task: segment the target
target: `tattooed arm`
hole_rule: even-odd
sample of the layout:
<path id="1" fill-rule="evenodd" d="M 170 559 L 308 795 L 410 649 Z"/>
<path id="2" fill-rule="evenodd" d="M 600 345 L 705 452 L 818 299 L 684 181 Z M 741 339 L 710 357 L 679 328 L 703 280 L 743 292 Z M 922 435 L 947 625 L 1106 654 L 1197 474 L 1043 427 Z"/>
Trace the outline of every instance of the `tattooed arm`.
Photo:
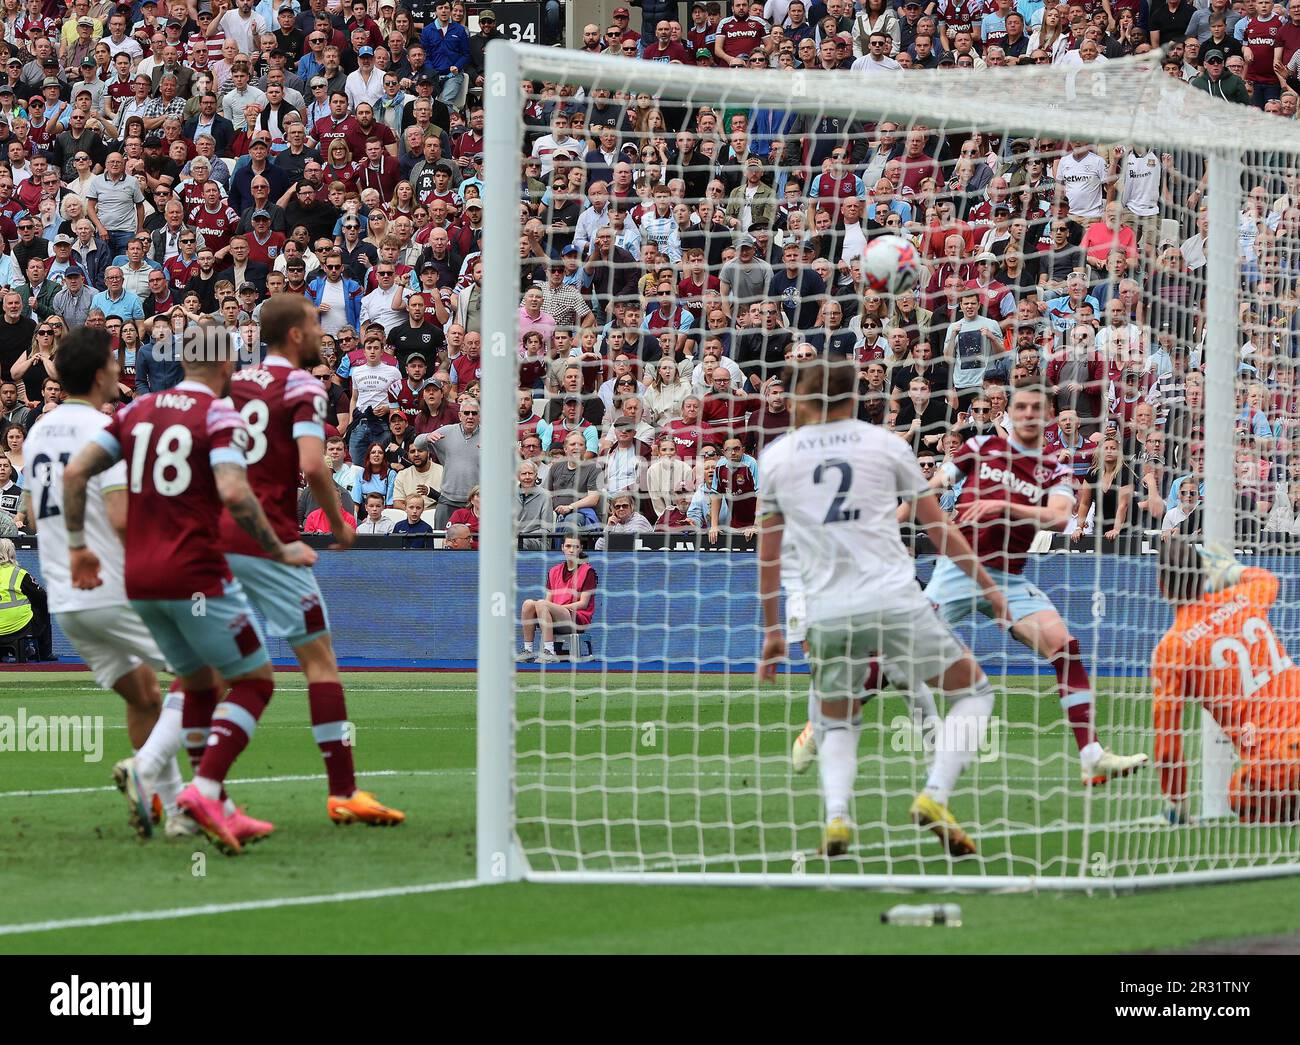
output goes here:
<path id="1" fill-rule="evenodd" d="M 95 553 L 86 546 L 84 532 L 87 487 L 90 479 L 115 464 L 115 458 L 99 444 L 92 442 L 85 446 L 65 468 L 63 474 L 63 515 L 68 535 L 70 575 L 75 588 L 90 590 L 103 584 L 99 574 L 100 563 Z"/>
<path id="2" fill-rule="evenodd" d="M 316 555 L 313 550 L 300 542 L 282 543 L 276 534 L 248 483 L 246 469 L 240 465 L 223 462 L 212 467 L 220 500 L 237 524 L 256 541 L 271 558 L 287 564 L 308 566 L 315 562 Z"/>

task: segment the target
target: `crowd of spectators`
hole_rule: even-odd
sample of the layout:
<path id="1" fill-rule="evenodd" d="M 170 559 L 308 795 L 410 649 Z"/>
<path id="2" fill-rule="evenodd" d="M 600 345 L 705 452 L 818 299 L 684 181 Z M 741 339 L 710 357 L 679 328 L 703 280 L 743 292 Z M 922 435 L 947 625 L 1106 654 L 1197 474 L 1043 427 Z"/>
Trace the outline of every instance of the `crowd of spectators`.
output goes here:
<path id="1" fill-rule="evenodd" d="M 19 525 L 24 431 L 62 398 L 52 352 L 70 325 L 104 325 L 120 350 L 123 399 L 176 384 L 181 338 L 197 324 L 228 328 L 250 360 L 260 359 L 259 306 L 270 293 L 303 293 L 317 305 L 325 335 L 316 374 L 330 393 L 328 458 L 341 504 L 360 532 L 470 549 L 477 543 L 484 207 L 519 206 L 518 525 L 525 542 L 542 548 L 553 531 L 695 533 L 708 544 L 753 536 L 760 449 L 792 423 L 782 374 L 789 361 L 828 353 L 859 361 L 864 416 L 905 438 L 928 473 L 971 436 L 1008 430 L 1007 388 L 1025 378 L 1048 383 L 1055 407 L 1046 447 L 1074 470 L 1080 494 L 1071 539 L 1200 528 L 1203 487 L 1205 184 L 1198 157 L 1125 146 L 988 134 L 968 127 L 856 121 L 807 109 L 746 106 L 735 91 L 727 102 L 548 82 L 526 83 L 518 201 L 483 198 L 484 48 L 499 35 L 491 8 L 434 0 L 145 1 L 119 7 L 80 0 L 3 0 L 7 70 L 0 83 L 0 393 L 0 515 Z M 897 77 L 902 91 L 912 70 L 1099 63 L 1161 46 L 1164 73 L 1219 98 L 1294 120 L 1300 67 L 1300 2 L 1124 0 L 1045 5 L 1034 0 L 752 0 L 683 4 L 642 1 L 640 32 L 626 7 L 581 32 L 582 50 L 644 62 Z M 1247 171 L 1237 242 L 1241 276 L 1237 515 L 1243 535 L 1300 533 L 1300 404 L 1294 371 L 1300 327 L 1300 170 L 1260 154 Z M 861 255 L 883 233 L 909 237 L 923 265 L 916 291 L 892 301 L 864 287 Z M 299 513 L 305 532 L 322 529 L 324 514 L 304 490 Z M 547 30 L 556 33 L 557 5 L 546 5 Z"/>

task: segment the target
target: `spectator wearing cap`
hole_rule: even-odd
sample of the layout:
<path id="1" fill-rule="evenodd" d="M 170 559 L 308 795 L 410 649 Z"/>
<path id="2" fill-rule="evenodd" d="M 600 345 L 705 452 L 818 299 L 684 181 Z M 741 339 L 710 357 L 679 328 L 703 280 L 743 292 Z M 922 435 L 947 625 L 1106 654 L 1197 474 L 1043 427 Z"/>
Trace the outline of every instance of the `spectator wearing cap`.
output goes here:
<path id="1" fill-rule="evenodd" d="M 72 263 L 72 237 L 66 234 L 58 234 L 52 242 L 52 248 L 53 254 L 49 262 L 48 276 L 62 286 L 64 272 Z"/>
<path id="2" fill-rule="evenodd" d="M 358 68 L 346 77 L 345 88 L 350 104 L 353 109 L 364 102 L 373 106 L 384 96 L 383 80 L 384 76 L 383 72 L 375 68 L 374 53 L 373 47 L 366 45 L 359 48 L 357 52 Z"/>
<path id="3" fill-rule="evenodd" d="M 78 72 L 81 78 L 71 83 L 70 98 L 74 102 L 80 93 L 89 94 L 91 99 L 91 109 L 96 112 L 101 109 L 106 90 L 106 84 L 98 78 L 96 62 L 93 57 L 87 56 L 78 62 Z"/>
<path id="4" fill-rule="evenodd" d="M 435 4 L 435 18 L 421 31 L 420 40 L 426 54 L 426 69 L 438 79 L 440 101 L 450 105 L 458 101 L 470 62 L 470 40 L 464 27 L 451 20 L 451 0 L 438 0 Z"/>
<path id="5" fill-rule="evenodd" d="M 762 180 L 763 169 L 761 158 L 751 155 L 745 158 L 743 181 L 728 196 L 725 211 L 729 225 L 747 234 L 752 224 L 761 223 L 770 228 L 776 212 L 776 197 L 774 189 Z"/>
<path id="6" fill-rule="evenodd" d="M 267 181 L 268 199 L 279 199 L 290 187 L 290 178 L 284 171 L 270 162 L 270 132 L 264 129 L 255 130 L 249 145 L 248 162 L 237 166 L 231 179 L 228 201 L 232 209 L 241 214 L 254 204 L 251 192 L 251 183 L 256 178 L 263 178 Z"/>
<path id="7" fill-rule="evenodd" d="M 102 34 L 102 24 L 89 17 L 74 17 L 68 19 L 64 26 L 63 56 L 64 66 L 71 76 L 79 67 L 82 61 L 87 58 L 91 59 L 93 68 L 93 53 L 95 44 Z M 66 37 L 70 30 L 72 34 L 71 38 Z"/>
<path id="8" fill-rule="evenodd" d="M 489 7 L 479 11 L 479 33 L 469 40 L 469 61 L 467 71 L 472 88 L 481 89 L 484 84 L 486 47 L 491 41 L 504 38 L 497 28 L 496 16 Z"/>
<path id="9" fill-rule="evenodd" d="M 767 261 L 757 256 L 757 242 L 753 235 L 744 232 L 737 242 L 737 256 L 723 265 L 719 273 L 719 290 L 722 304 L 732 317 L 739 317 L 752 303 L 763 299 L 773 276 L 772 268 Z"/>
<path id="10" fill-rule="evenodd" d="M 1222 49 L 1212 47 L 1205 51 L 1203 58 L 1203 71 L 1190 81 L 1191 86 L 1223 100 L 1245 105 L 1250 104 L 1250 98 L 1244 79 L 1225 70 L 1225 55 Z"/>

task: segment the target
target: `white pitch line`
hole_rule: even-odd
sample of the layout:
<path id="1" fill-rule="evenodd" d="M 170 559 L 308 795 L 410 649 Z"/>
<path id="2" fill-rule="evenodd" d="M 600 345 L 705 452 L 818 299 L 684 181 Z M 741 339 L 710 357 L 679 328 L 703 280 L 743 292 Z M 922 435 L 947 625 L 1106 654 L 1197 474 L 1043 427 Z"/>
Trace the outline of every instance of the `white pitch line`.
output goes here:
<path id="1" fill-rule="evenodd" d="M 105 926 L 137 922 L 160 921 L 240 912 L 349 902 L 459 890 L 476 887 L 481 883 L 471 879 L 328 894 L 215 904 L 181 908 L 125 912 L 117 914 L 27 923 L 0 925 L 0 936 Z"/>
<path id="2" fill-rule="evenodd" d="M 118 789 L 112 786 L 98 786 L 94 787 L 48 789 L 42 790 L 20 790 L 0 792 L 0 798 L 38 797 L 112 792 Z M 389 770 L 361 772 L 359 777 L 439 776 L 462 775 L 466 773 L 473 773 L 473 769 L 449 769 L 445 770 Z M 325 774 L 305 774 L 233 779 L 225 782 L 232 785 L 321 781 L 326 779 Z"/>

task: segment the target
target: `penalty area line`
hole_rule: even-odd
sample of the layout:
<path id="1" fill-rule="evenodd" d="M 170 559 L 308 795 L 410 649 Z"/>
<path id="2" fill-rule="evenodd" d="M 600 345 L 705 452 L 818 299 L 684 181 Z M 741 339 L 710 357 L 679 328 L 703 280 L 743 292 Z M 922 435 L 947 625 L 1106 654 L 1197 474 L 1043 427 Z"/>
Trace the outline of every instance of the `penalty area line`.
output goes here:
<path id="1" fill-rule="evenodd" d="M 0 925 L 0 936 L 15 935 L 107 926 L 130 923 L 170 920 L 240 912 L 360 901 L 461 890 L 480 886 L 475 878 L 449 881 L 317 895 L 222 903 L 167 909 L 125 912 L 117 914 L 35 922 Z"/>

